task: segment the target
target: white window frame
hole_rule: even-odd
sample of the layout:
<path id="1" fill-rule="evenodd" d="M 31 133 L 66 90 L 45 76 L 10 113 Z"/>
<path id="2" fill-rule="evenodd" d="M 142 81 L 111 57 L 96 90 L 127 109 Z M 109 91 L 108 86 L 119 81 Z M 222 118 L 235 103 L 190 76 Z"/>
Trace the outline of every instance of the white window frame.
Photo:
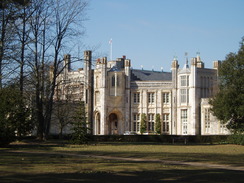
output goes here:
<path id="1" fill-rule="evenodd" d="M 163 133 L 169 133 L 169 113 L 163 113 Z"/>
<path id="2" fill-rule="evenodd" d="M 169 99 L 170 95 L 169 92 L 163 92 L 163 102 L 164 104 L 168 104 L 169 103 Z"/>
<path id="3" fill-rule="evenodd" d="M 150 132 L 154 132 L 155 130 L 155 114 L 151 113 L 152 114 L 148 114 L 148 131 Z"/>
<path id="4" fill-rule="evenodd" d="M 204 115 L 205 121 L 205 133 L 210 133 L 211 126 L 210 121 L 210 109 L 206 108 L 205 109 L 205 117 Z"/>
<path id="5" fill-rule="evenodd" d="M 187 109 L 182 109 L 181 112 L 181 117 L 182 129 L 182 133 L 183 135 L 187 135 L 188 133 L 188 113 L 187 115 L 188 111 Z"/>
<path id="6" fill-rule="evenodd" d="M 133 99 L 134 103 L 135 104 L 139 104 L 140 102 L 140 92 L 134 92 L 133 97 L 134 101 Z"/>
<path id="7" fill-rule="evenodd" d="M 154 103 L 154 99 L 155 93 L 153 92 L 148 92 L 148 102 L 149 104 L 153 104 Z"/>
<path id="8" fill-rule="evenodd" d="M 138 132 L 140 131 L 140 114 L 138 113 L 134 113 L 133 116 L 133 131 Z"/>

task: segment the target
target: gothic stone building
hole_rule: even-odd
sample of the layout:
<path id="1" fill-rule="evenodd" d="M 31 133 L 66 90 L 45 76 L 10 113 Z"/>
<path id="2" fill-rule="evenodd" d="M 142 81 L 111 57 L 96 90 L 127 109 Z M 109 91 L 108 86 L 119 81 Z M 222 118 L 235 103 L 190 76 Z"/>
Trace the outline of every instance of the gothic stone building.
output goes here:
<path id="1" fill-rule="evenodd" d="M 106 57 L 97 60 L 93 70 L 91 66 L 92 62 L 92 56 L 91 51 L 84 51 L 84 68 L 77 71 L 71 71 L 70 66 L 70 55 L 65 55 L 64 62 L 65 67 L 63 73 L 58 77 L 55 99 L 67 100 L 68 97 L 74 100 L 81 100 L 85 102 L 88 121 L 92 128 L 94 135 L 121 134 L 140 133 L 141 118 L 142 114 L 146 114 L 146 134 L 154 134 L 156 130 L 156 115 L 159 114 L 161 122 L 161 133 L 172 135 L 211 135 L 228 134 L 229 132 L 224 125 L 213 116 L 210 110 L 209 99 L 217 92 L 218 70 L 221 61 L 214 61 L 213 69 L 204 68 L 204 64 L 201 60 L 199 54 L 196 58 L 192 58 L 190 64 L 186 63 L 183 67 L 179 67 L 178 62 L 176 58 L 172 61 L 171 72 L 155 71 L 151 71 L 140 69 L 131 69 L 131 61 L 124 56 L 116 60 L 108 61 Z"/>

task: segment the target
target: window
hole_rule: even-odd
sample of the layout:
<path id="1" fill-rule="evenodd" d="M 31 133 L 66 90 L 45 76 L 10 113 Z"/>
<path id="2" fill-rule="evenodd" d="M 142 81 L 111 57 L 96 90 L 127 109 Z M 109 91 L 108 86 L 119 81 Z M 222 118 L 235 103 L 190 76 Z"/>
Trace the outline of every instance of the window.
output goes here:
<path id="1" fill-rule="evenodd" d="M 149 114 L 148 117 L 148 131 L 153 132 L 154 132 L 155 127 L 154 120 L 154 114 Z"/>
<path id="2" fill-rule="evenodd" d="M 220 122 L 220 133 L 222 134 L 226 133 L 226 125 Z"/>
<path id="3" fill-rule="evenodd" d="M 210 109 L 205 109 L 205 133 L 210 133 Z"/>
<path id="4" fill-rule="evenodd" d="M 163 114 L 163 133 L 168 133 L 169 131 L 169 114 Z"/>
<path id="5" fill-rule="evenodd" d="M 133 129 L 135 132 L 139 132 L 140 130 L 140 114 L 136 113 L 134 114 L 133 115 Z"/>
<path id="6" fill-rule="evenodd" d="M 111 82 L 111 86 L 114 87 L 116 86 L 117 88 L 119 85 L 119 76 L 118 78 L 117 73 L 114 74 L 116 75 L 113 75 L 111 79 L 112 79 Z"/>
<path id="7" fill-rule="evenodd" d="M 189 101 L 189 90 L 187 89 L 180 89 L 180 99 L 181 103 L 188 103 Z"/>
<path id="8" fill-rule="evenodd" d="M 184 76 L 179 77 L 181 78 L 181 86 L 184 87 L 189 86 L 189 76 L 186 75 Z"/>
<path id="9" fill-rule="evenodd" d="M 134 102 L 135 104 L 140 103 L 140 94 L 141 93 L 137 92 L 135 93 L 134 94 Z"/>
<path id="10" fill-rule="evenodd" d="M 187 133 L 187 109 L 183 109 L 182 111 L 181 109 L 181 117 L 182 129 L 183 135 L 186 135 Z"/>
<path id="11" fill-rule="evenodd" d="M 115 87 L 115 76 L 113 74 L 112 79 L 111 86 L 114 87 Z"/>
<path id="12" fill-rule="evenodd" d="M 169 93 L 167 92 L 168 93 L 163 93 L 163 103 L 165 104 L 169 103 Z"/>
<path id="13" fill-rule="evenodd" d="M 148 103 L 154 103 L 154 93 L 148 93 Z"/>
<path id="14" fill-rule="evenodd" d="M 95 93 L 95 105 L 98 105 L 100 102 L 100 94 L 97 90 Z"/>
<path id="15" fill-rule="evenodd" d="M 116 73 L 116 79 L 115 77 L 116 81 L 114 82 L 116 82 L 116 86 L 119 87 L 120 86 L 120 82 L 119 77 Z"/>
<path id="16" fill-rule="evenodd" d="M 100 77 L 96 76 L 96 88 L 100 87 L 99 86 L 99 78 Z"/>

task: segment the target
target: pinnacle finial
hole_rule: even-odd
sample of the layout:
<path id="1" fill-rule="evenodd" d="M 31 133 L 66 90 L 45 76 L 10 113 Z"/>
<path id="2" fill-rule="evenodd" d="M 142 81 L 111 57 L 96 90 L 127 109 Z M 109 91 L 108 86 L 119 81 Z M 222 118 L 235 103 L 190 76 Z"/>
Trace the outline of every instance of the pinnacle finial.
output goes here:
<path id="1" fill-rule="evenodd" d="M 188 52 L 185 52 L 186 62 L 186 66 L 188 66 Z"/>
<path id="2" fill-rule="evenodd" d="M 174 57 L 173 57 L 174 62 L 175 61 L 179 58 L 175 55 Z"/>

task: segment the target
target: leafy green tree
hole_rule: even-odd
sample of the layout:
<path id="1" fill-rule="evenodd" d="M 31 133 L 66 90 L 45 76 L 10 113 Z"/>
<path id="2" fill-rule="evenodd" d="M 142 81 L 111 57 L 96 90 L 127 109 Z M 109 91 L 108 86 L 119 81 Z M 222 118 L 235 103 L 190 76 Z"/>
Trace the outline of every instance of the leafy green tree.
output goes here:
<path id="1" fill-rule="evenodd" d="M 156 132 L 159 134 L 161 134 L 161 123 L 160 114 L 156 114 Z"/>
<path id="2" fill-rule="evenodd" d="M 235 132 L 244 132 L 244 36 L 240 45 L 240 50 L 236 53 L 231 53 L 227 55 L 225 60 L 222 63 L 219 72 L 219 91 L 217 94 L 209 103 L 213 106 L 212 110 L 215 116 L 223 122 L 227 123 L 227 127 Z"/>
<path id="3" fill-rule="evenodd" d="M 147 128 L 146 122 L 147 124 L 147 118 L 145 113 L 144 113 L 142 114 L 141 115 L 141 120 L 140 133 L 142 134 L 146 132 Z"/>
<path id="4" fill-rule="evenodd" d="M 0 139 L 1 143 L 8 143 L 13 140 L 14 140 L 15 135 L 22 136 L 23 136 L 29 133 L 32 129 L 32 124 L 30 116 L 30 110 L 23 103 L 19 90 L 13 87 L 8 87 L 0 89 Z"/>
<path id="5" fill-rule="evenodd" d="M 76 113 L 74 115 L 73 122 L 71 123 L 73 126 L 73 132 L 71 136 L 71 141 L 76 144 L 87 144 L 88 142 L 88 133 L 90 129 L 88 127 L 87 119 L 86 114 L 84 101 L 81 101 L 78 105 L 78 107 Z"/>

